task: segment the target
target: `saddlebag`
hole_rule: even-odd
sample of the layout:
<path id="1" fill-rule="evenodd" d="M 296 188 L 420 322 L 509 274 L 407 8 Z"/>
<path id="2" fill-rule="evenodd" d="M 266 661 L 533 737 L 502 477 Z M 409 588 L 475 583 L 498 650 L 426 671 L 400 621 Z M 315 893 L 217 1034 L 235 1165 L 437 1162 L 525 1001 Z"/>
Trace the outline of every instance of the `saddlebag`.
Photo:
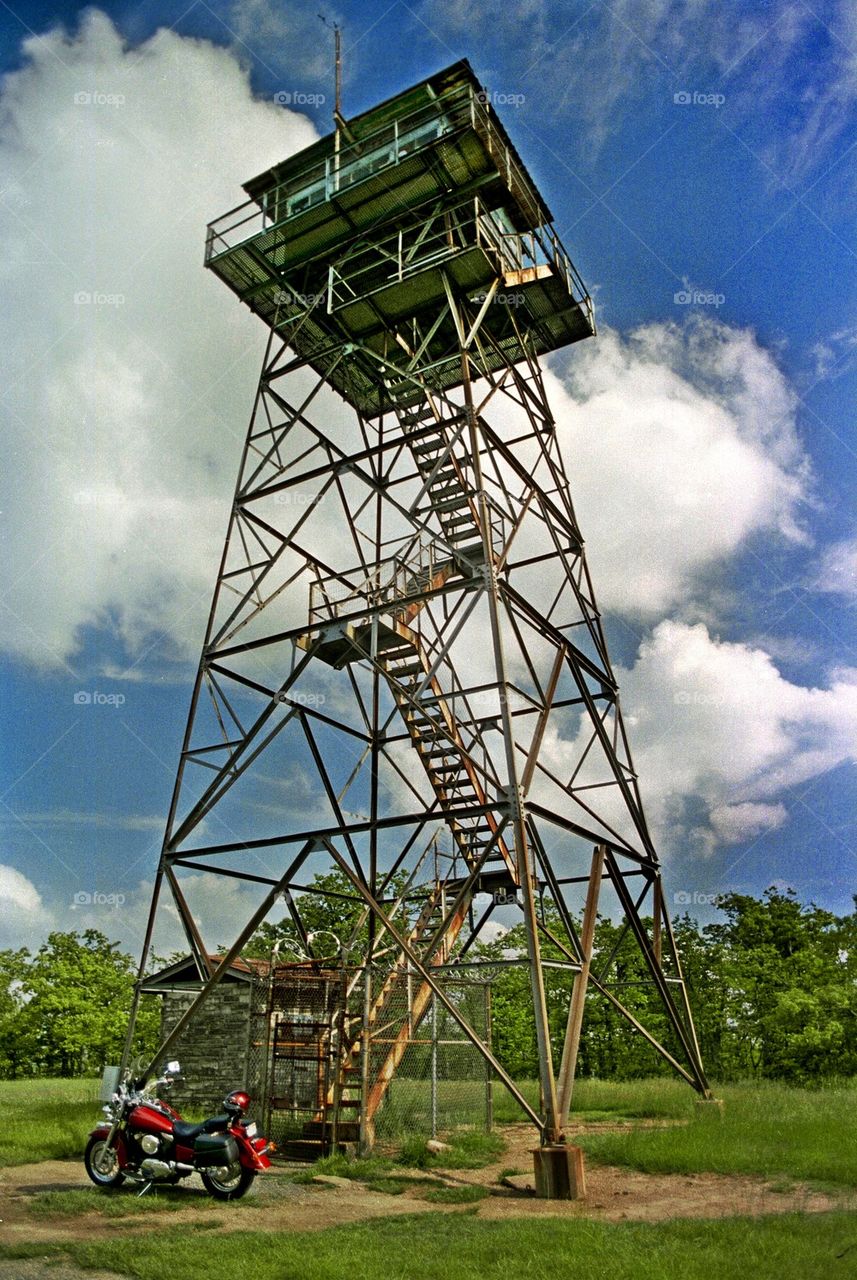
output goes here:
<path id="1" fill-rule="evenodd" d="M 237 1143 L 231 1135 L 222 1133 L 216 1134 L 200 1133 L 194 1141 L 194 1164 L 198 1167 L 225 1167 L 238 1163 L 239 1157 L 239 1151 Z"/>

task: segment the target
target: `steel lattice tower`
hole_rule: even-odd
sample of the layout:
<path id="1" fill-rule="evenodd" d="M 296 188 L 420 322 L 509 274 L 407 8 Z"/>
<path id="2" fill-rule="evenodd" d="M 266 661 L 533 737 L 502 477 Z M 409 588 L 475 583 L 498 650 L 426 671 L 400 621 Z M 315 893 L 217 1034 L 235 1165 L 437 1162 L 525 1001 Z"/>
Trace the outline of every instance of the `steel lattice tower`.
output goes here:
<path id="1" fill-rule="evenodd" d="M 709 1096 L 654 849 L 646 821 L 539 356 L 595 334 L 590 298 L 553 230 L 550 214 L 466 61 L 460 62 L 349 122 L 337 115 L 337 131 L 246 185 L 249 201 L 209 227 L 206 263 L 269 326 L 270 334 L 243 454 L 176 780 L 144 952 L 148 952 L 159 899 L 169 890 L 209 992 L 278 899 L 284 899 L 309 955 L 313 951 L 300 915 L 306 887 L 319 871 L 339 870 L 365 908 L 363 976 L 351 989 L 356 1031 L 342 1050 L 340 1090 L 350 1091 L 368 1145 L 375 1111 L 432 996 L 449 1010 L 529 1113 L 547 1146 L 560 1140 L 566 1124 L 586 989 L 604 994 L 695 1089 Z M 541 1077 L 542 1109 L 531 1107 L 444 990 L 444 977 L 465 957 L 493 910 L 515 902 L 524 916 Z M 592 935 L 602 884 L 642 952 L 671 1030 L 672 1053 L 627 1010 L 610 984 L 611 956 L 592 961 Z M 180 883 L 188 869 L 257 885 L 260 903 L 219 965 L 212 965 Z M 552 1061 L 541 949 L 548 936 L 576 975 L 561 1063 Z M 360 1049 L 407 971 L 410 1012 L 379 1061 Z M 568 903 L 586 889 L 583 924 L 577 925 Z"/>

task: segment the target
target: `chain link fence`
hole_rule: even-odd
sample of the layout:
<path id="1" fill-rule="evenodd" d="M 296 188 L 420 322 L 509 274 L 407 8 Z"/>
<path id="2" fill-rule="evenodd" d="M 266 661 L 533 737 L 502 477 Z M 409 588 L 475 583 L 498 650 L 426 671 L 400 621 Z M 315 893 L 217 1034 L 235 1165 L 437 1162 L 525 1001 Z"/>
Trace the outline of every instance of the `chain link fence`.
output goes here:
<path id="1" fill-rule="evenodd" d="M 248 1087 L 258 1102 L 260 1125 L 284 1158 L 311 1159 L 341 1144 L 359 1141 L 361 1112 L 367 1112 L 377 1140 L 389 1144 L 412 1135 L 431 1137 L 461 1125 L 489 1130 L 493 1120 L 493 1080 L 489 1066 L 445 1005 L 411 967 L 370 971 L 368 1061 L 364 1061 L 363 1025 L 366 1012 L 365 970 L 301 965 L 278 966 L 269 976 L 256 978 L 251 989 L 246 1055 Z M 483 1042 L 490 1046 L 490 985 L 482 980 L 444 974 L 438 976 L 444 994 Z"/>

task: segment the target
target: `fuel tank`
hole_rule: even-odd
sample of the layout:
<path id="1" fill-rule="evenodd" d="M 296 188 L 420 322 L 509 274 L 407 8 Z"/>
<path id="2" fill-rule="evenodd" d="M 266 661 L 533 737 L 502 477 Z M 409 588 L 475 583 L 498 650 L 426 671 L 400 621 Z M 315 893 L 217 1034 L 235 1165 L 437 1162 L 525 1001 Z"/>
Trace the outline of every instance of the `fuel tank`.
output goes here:
<path id="1" fill-rule="evenodd" d="M 147 1133 L 160 1134 L 173 1134 L 173 1121 L 171 1116 L 148 1104 L 142 1104 L 135 1107 L 128 1118 L 128 1125 L 130 1129 Z"/>

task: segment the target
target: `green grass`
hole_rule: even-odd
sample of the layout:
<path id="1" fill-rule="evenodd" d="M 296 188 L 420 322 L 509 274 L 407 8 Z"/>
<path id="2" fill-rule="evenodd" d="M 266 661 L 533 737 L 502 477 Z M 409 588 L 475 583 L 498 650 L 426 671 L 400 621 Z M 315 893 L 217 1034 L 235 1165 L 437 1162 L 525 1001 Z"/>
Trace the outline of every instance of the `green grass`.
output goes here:
<path id="1" fill-rule="evenodd" d="M 686 1084 L 670 1077 L 627 1082 L 581 1080 L 575 1084 L 574 1112 L 579 1119 L 590 1121 L 614 1121 L 629 1117 L 678 1118 L 692 1114 L 694 1093 Z M 431 1101 L 429 1081 L 396 1077 L 377 1121 L 379 1137 L 398 1140 L 408 1134 L 430 1132 Z M 438 1084 L 437 1111 L 439 1128 L 444 1130 L 466 1125 L 485 1126 L 485 1084 L 481 1081 L 440 1080 Z M 529 1121 L 513 1096 L 497 1082 L 493 1089 L 493 1114 L 496 1125 Z M 521 1092 L 530 1104 L 538 1109 L 539 1088 L 536 1081 L 517 1082 Z"/>
<path id="2" fill-rule="evenodd" d="M 613 1280 L 709 1280 L 737 1276 L 763 1280 L 835 1280 L 853 1277 L 857 1252 L 857 1219 L 849 1214 L 787 1215 L 756 1219 L 611 1224 L 555 1218 L 480 1221 L 467 1212 L 440 1217 L 436 1212 L 372 1221 L 310 1233 L 237 1232 L 223 1235 L 201 1255 L 198 1239 L 182 1228 L 135 1238 L 132 1255 L 122 1236 L 75 1242 L 62 1251 L 84 1267 L 99 1267 L 140 1280 L 200 1280 L 245 1280 L 249 1269 L 257 1280 L 339 1280 L 347 1272 L 350 1280 L 388 1280 L 392 1277 L 415 1277 L 426 1280 L 509 1280 L 541 1280 L 545 1275 L 570 1280 L 583 1276 L 608 1276 Z M 40 1246 L 25 1253 L 19 1247 L 0 1256 L 55 1256 L 60 1251 Z"/>
<path id="3" fill-rule="evenodd" d="M 486 1133 L 475 1130 L 458 1130 L 445 1139 L 449 1149 L 435 1154 L 427 1149 L 426 1140 L 421 1138 L 408 1139 L 403 1143 L 399 1157 L 399 1163 L 414 1168 L 437 1169 L 468 1169 L 481 1168 L 494 1162 L 506 1149 L 506 1144 L 501 1135 L 495 1132 Z"/>
<path id="4" fill-rule="evenodd" d="M 402 1195 L 409 1186 L 409 1182 L 387 1177 L 381 1177 L 373 1180 L 367 1184 L 367 1189 L 373 1192 L 395 1195 Z"/>
<path id="5" fill-rule="evenodd" d="M 810 1091 L 767 1082 L 720 1087 L 715 1091 L 725 1101 L 723 1112 L 689 1103 L 689 1124 L 667 1128 L 637 1128 L 622 1132 L 582 1134 L 578 1142 L 597 1161 L 630 1166 L 645 1172 L 701 1172 L 755 1174 L 777 1179 L 792 1178 L 834 1186 L 857 1186 L 857 1145 L 851 1139 L 857 1107 L 857 1087 L 849 1085 Z"/>
<path id="6" fill-rule="evenodd" d="M 101 1117 L 98 1096 L 99 1082 L 95 1080 L 35 1079 L 14 1081 L 0 1081 L 0 1166 L 10 1166 L 50 1159 L 81 1159 L 90 1131 Z"/>
<path id="7" fill-rule="evenodd" d="M 298 1183 L 312 1183 L 317 1176 L 322 1175 L 339 1177 L 369 1183 L 389 1178 L 394 1167 L 392 1161 L 384 1157 L 372 1157 L 364 1159 L 349 1159 L 346 1155 L 335 1154 L 320 1159 L 306 1169 L 287 1175 L 290 1181 Z"/>
<path id="8" fill-rule="evenodd" d="M 463 1130 L 450 1135 L 448 1140 L 449 1150 L 436 1154 L 427 1150 L 425 1140 L 421 1138 L 407 1139 L 395 1161 L 385 1157 L 372 1157 L 365 1159 L 350 1159 L 343 1155 L 332 1155 L 319 1160 L 308 1169 L 286 1175 L 291 1182 L 311 1184 L 320 1175 L 341 1177 L 366 1184 L 371 1189 L 399 1195 L 408 1185 L 413 1185 L 419 1180 L 412 1178 L 405 1180 L 396 1177 L 397 1166 L 415 1169 L 470 1169 L 481 1168 L 493 1162 L 505 1149 L 506 1145 L 500 1134 Z"/>
<path id="9" fill-rule="evenodd" d="M 420 1198 L 432 1203 L 451 1204 L 464 1204 L 477 1202 L 487 1197 L 489 1192 L 486 1188 L 474 1185 L 463 1185 L 461 1186 L 438 1186 L 421 1189 L 419 1193 Z"/>
<path id="10" fill-rule="evenodd" d="M 191 1208 L 204 1209 L 217 1207 L 217 1202 L 205 1195 L 189 1193 L 186 1189 L 166 1188 L 152 1189 L 142 1197 L 131 1191 L 121 1189 L 107 1190 L 93 1187 L 37 1193 L 26 1200 L 27 1211 L 36 1216 L 76 1217 L 85 1213 L 95 1212 L 107 1218 L 124 1218 L 144 1213 L 174 1211 Z"/>

